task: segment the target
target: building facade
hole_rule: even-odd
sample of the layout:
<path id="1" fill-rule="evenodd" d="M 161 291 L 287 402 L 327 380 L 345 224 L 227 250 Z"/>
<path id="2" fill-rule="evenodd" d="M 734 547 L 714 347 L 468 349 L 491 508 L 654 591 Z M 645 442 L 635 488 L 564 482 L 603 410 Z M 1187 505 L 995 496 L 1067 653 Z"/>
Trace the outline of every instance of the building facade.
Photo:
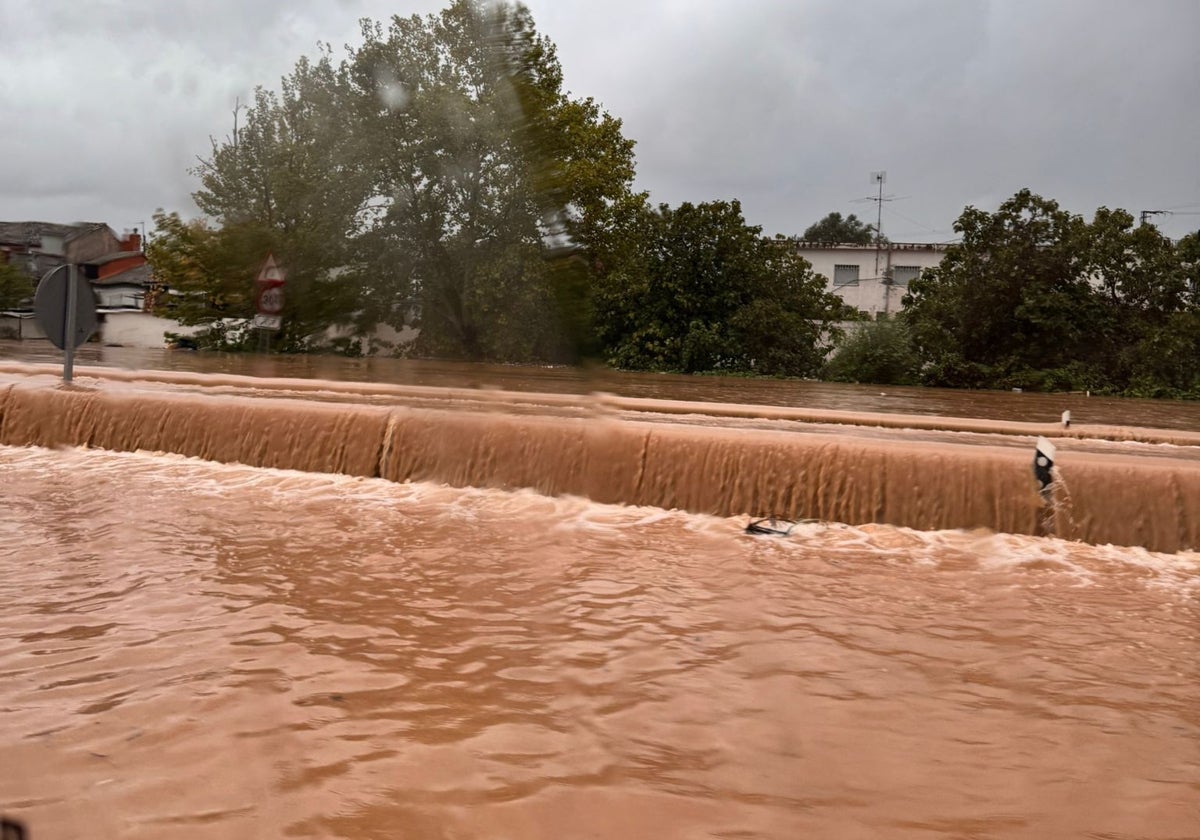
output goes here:
<path id="1" fill-rule="evenodd" d="M 110 313 L 131 311 L 140 312 L 146 308 L 146 298 L 155 286 L 142 245 L 142 239 L 137 230 L 119 237 L 106 223 L 61 224 L 31 221 L 19 222 L 0 222 L 0 261 L 16 267 L 28 278 L 27 293 L 7 302 L 8 307 L 0 315 L 0 338 L 41 339 L 46 338 L 33 316 L 33 295 L 39 281 L 50 270 L 68 263 L 78 264 L 91 284 L 98 308 L 99 333 L 103 334 L 106 319 Z"/>
<path id="2" fill-rule="evenodd" d="M 939 265 L 945 253 L 947 245 L 918 243 L 883 243 L 875 245 L 808 243 L 796 242 L 797 253 L 808 261 L 816 272 L 826 278 L 829 289 L 846 303 L 873 319 L 899 312 L 908 283 L 924 270 Z"/>

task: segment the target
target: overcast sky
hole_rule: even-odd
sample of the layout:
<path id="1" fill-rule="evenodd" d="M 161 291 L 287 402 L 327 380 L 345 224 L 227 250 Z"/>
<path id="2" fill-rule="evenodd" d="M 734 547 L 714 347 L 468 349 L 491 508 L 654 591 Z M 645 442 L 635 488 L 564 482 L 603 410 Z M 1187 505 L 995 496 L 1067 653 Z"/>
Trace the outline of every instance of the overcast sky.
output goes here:
<path id="1" fill-rule="evenodd" d="M 952 240 L 951 224 L 966 204 L 990 209 L 1025 185 L 1088 217 L 1099 206 L 1178 211 L 1155 219 L 1174 238 L 1200 227 L 1200 4 L 1195 0 L 729 0 L 528 0 L 539 29 L 556 43 L 570 91 L 599 100 L 637 143 L 638 183 L 657 203 L 740 198 L 748 220 L 770 233 L 796 234 L 831 210 L 874 219 L 870 171 L 887 170 L 883 232 L 897 242 Z M 229 134 L 235 98 L 247 99 L 256 83 L 271 87 L 320 41 L 354 43 L 358 18 L 432 12 L 446 3 L 427 0 L 0 0 L 0 220 L 105 221 L 118 231 L 141 225 L 158 206 L 195 216 L 189 166 L 208 149 L 208 136 Z"/>

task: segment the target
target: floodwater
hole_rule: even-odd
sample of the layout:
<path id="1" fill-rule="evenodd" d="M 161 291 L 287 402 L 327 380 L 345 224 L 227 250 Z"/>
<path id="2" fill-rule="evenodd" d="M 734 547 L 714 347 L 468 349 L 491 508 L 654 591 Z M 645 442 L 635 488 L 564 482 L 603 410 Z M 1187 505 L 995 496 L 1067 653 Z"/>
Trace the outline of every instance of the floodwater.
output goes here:
<path id="1" fill-rule="evenodd" d="M 629 397 L 766 405 L 1036 422 L 1056 422 L 1069 409 L 1073 422 L 1200 431 L 1200 402 L 1091 397 L 1084 394 L 1045 394 L 887 386 L 866 386 L 808 381 L 634 373 L 568 368 L 491 365 L 382 358 L 355 359 L 318 355 L 276 356 L 121 348 L 89 344 L 79 349 L 76 364 L 119 368 L 316 379 L 349 382 L 372 382 L 422 386 L 493 388 L 522 391 L 581 394 L 599 391 Z M 46 342 L 0 340 L 0 360 L 61 364 L 62 354 Z"/>
<path id="2" fill-rule="evenodd" d="M 0 371 L 0 441 L 0 484 L 0 813 L 26 822 L 34 837 L 594 838 L 1064 838 L 1161 840 L 1200 837 L 1200 558 L 1193 549 L 1198 453 L 1186 431 L 1146 437 L 1095 425 L 1059 442 L 1080 525 L 1185 548 L 1172 554 L 976 528 L 917 530 L 872 521 L 995 515 L 1004 531 L 1037 519 L 1024 426 L 1004 422 L 1029 395 L 958 395 L 961 416 L 979 396 L 1001 416 L 962 431 L 944 417 L 920 429 L 812 423 L 765 411 L 615 401 L 597 418 L 569 399 L 489 400 L 489 390 L 587 392 L 544 385 L 570 375 L 391 363 L 393 390 L 277 379 L 248 384 L 199 354 L 175 354 L 207 369 L 200 375 L 101 375 L 85 365 L 130 368 L 129 359 L 86 359 L 76 388 L 56 389 L 40 369 Z M 739 510 L 768 491 L 740 475 L 750 463 L 809 471 L 785 499 L 831 512 L 784 538 L 746 536 L 746 518 L 683 510 Z M 847 409 L 870 398 L 866 388 L 693 380 L 745 401 L 759 388 L 779 390 L 765 405 Z M 686 399 L 650 376 L 606 392 Z M 312 379 L 288 360 L 261 373 Z M 1168 405 L 1184 431 L 1190 406 Z M 996 488 L 975 499 L 981 473 Z"/>
<path id="3" fill-rule="evenodd" d="M 6 447 L 0 449 L 5 512 L 0 525 L 0 702 L 4 723 L 0 802 L 42 837 L 297 837 L 1180 838 L 1200 835 L 1200 563 L 1195 555 L 1170 556 L 987 533 L 922 533 L 880 526 L 807 525 L 787 540 L 744 536 L 740 521 L 542 496 L 218 465 L 174 456 Z"/>

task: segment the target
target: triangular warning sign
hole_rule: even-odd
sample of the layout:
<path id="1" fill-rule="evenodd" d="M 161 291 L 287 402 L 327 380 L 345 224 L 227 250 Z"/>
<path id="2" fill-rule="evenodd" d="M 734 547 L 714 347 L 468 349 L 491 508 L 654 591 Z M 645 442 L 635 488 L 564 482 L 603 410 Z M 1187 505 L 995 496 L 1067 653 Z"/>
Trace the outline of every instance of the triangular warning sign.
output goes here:
<path id="1" fill-rule="evenodd" d="M 285 283 L 286 274 L 276 263 L 272 254 L 269 253 L 266 261 L 260 271 L 257 277 L 257 282 L 264 284 L 276 285 Z"/>

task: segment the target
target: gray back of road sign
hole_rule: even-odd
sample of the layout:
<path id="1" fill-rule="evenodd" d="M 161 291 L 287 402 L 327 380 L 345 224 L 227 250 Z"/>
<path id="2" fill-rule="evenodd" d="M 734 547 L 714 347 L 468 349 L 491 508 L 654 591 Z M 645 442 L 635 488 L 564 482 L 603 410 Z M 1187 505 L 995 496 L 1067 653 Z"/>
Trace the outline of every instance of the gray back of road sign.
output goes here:
<path id="1" fill-rule="evenodd" d="M 51 270 L 41 280 L 35 293 L 34 304 L 35 317 L 53 344 L 60 349 L 65 349 L 68 343 L 66 334 L 68 317 L 67 310 L 69 267 L 64 265 Z M 74 296 L 75 311 L 74 332 L 70 342 L 72 348 L 82 345 L 96 329 L 97 321 L 95 298 L 88 280 L 80 272 L 75 272 L 76 292 Z"/>

